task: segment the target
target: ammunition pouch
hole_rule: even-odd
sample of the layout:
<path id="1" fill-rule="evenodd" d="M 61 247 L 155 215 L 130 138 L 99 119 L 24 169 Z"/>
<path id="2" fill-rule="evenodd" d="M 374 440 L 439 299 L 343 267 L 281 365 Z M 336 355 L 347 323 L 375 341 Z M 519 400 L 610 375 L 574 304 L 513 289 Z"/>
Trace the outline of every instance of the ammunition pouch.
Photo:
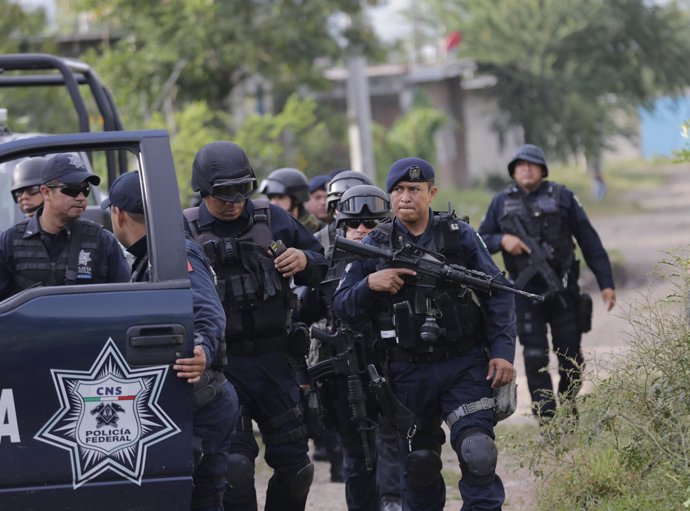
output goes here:
<path id="1" fill-rule="evenodd" d="M 208 369 L 202 375 L 199 381 L 193 386 L 195 410 L 203 407 L 224 394 L 223 385 L 226 381 L 225 375 L 220 371 Z"/>
<path id="2" fill-rule="evenodd" d="M 233 238 L 224 238 L 220 239 L 215 239 L 207 241 L 202 245 L 206 256 L 213 267 L 217 267 L 217 265 L 228 265 L 237 262 L 239 257 L 237 244 L 237 240 Z"/>
<path id="3" fill-rule="evenodd" d="M 577 322 L 577 326 L 580 333 L 585 333 L 591 331 L 592 323 L 593 305 L 591 295 L 582 292 L 577 298 L 576 312 Z"/>
<path id="4" fill-rule="evenodd" d="M 404 301 L 393 304 L 393 313 L 394 325 L 398 346 L 405 348 L 414 348 L 417 344 L 417 337 L 418 335 L 416 321 L 409 301 Z"/>

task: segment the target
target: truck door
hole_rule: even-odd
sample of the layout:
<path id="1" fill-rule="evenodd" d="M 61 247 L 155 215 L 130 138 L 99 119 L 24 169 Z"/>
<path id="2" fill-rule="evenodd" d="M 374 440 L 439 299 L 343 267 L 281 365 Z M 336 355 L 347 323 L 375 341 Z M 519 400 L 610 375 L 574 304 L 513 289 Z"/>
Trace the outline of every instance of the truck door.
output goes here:
<path id="1" fill-rule="evenodd" d="M 181 209 L 169 141 L 165 132 L 110 132 L 54 136 L 26 139 L 0 145 L 0 162 L 19 157 L 73 151 L 127 150 L 141 173 L 151 268 L 151 282 L 31 288 L 0 301 L 0 510 L 56 509 L 84 510 L 163 509 L 189 509 L 191 496 L 192 450 L 192 386 L 177 378 L 169 365 L 179 356 L 191 356 L 193 337 L 192 297 L 187 272 Z"/>

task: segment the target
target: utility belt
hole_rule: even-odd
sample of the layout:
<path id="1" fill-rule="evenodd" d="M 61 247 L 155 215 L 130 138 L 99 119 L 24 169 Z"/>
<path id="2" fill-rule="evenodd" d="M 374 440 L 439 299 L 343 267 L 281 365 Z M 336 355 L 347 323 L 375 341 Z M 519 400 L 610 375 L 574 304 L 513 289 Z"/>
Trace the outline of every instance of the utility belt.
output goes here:
<path id="1" fill-rule="evenodd" d="M 424 351 L 420 351 L 416 352 L 411 350 L 407 350 L 396 346 L 389 348 L 387 352 L 387 360 L 390 362 L 397 362 L 399 361 L 413 363 L 428 363 L 437 362 L 464 355 L 479 344 L 461 347 L 457 345 L 448 344 L 448 345 L 435 346 Z"/>
<path id="2" fill-rule="evenodd" d="M 212 402 L 223 395 L 224 391 L 223 386 L 227 380 L 223 372 L 213 369 L 207 369 L 202 375 L 199 381 L 193 386 L 195 410 L 199 409 Z"/>
<path id="3" fill-rule="evenodd" d="M 230 355 L 246 356 L 249 355 L 257 355 L 275 352 L 284 352 L 299 357 L 304 357 L 308 354 L 310 340 L 308 328 L 302 323 L 293 323 L 289 330 L 280 335 L 253 339 L 236 339 L 230 340 L 227 344 L 227 350 Z"/>

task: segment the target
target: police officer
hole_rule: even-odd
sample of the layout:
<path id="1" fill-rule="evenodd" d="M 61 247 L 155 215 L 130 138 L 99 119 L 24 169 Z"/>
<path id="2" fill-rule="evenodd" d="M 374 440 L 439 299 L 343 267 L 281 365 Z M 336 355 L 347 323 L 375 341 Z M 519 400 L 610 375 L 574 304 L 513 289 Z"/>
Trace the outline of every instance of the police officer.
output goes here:
<path id="1" fill-rule="evenodd" d="M 363 184 L 372 185 L 374 184 L 368 176 L 364 173 L 350 170 L 337 171 L 328 183 L 327 192 L 327 213 L 330 219 L 328 224 L 319 230 L 316 234 L 317 238 L 323 246 L 325 251 L 328 252 L 329 248 L 333 243 L 336 233 L 336 224 L 334 220 L 337 205 L 343 193 L 348 189 L 354 186 Z"/>
<path id="2" fill-rule="evenodd" d="M 580 247 L 586 262 L 597 278 L 603 300 L 608 310 L 613 307 L 616 297 L 611 267 L 607 253 L 579 201 L 572 191 L 562 185 L 547 180 L 548 168 L 543 150 L 535 145 L 527 144 L 520 147 L 508 165 L 508 172 L 515 183 L 494 197 L 478 230 L 491 253 L 501 250 L 508 273 L 519 288 L 548 296 L 546 302 L 539 304 L 520 296 L 516 297 L 518 335 L 523 348 L 524 359 L 534 414 L 542 420 L 552 417 L 557 407 L 550 374 L 545 369 L 549 362 L 549 346 L 547 338 L 547 323 L 551 328 L 553 348 L 558 358 L 560 380 L 557 390 L 563 404 L 568 403 L 576 415 L 574 399 L 581 386 L 581 374 L 584 361 L 581 348 L 581 335 L 591 327 L 591 299 L 586 295 L 581 295 L 578 284 L 579 262 L 576 258 L 574 239 Z M 542 253 L 542 263 L 537 263 L 537 252 Z M 530 238 L 535 245 L 529 246 L 526 237 Z"/>
<path id="3" fill-rule="evenodd" d="M 263 436 L 266 462 L 275 470 L 268 484 L 265 508 L 269 510 L 304 510 L 314 468 L 307 455 L 308 447 L 296 370 L 298 363 L 304 364 L 309 339 L 303 330 L 291 328 L 290 321 L 294 298 L 288 281 L 293 276 L 297 285 L 317 285 L 326 271 L 325 259 L 318 243 L 308 231 L 284 210 L 264 200 L 248 200 L 256 188 L 255 174 L 244 151 L 234 143 L 219 141 L 203 146 L 195 156 L 192 172 L 192 188 L 203 196 L 201 206 L 184 211 L 191 233 L 201 243 L 217 274 L 219 292 L 226 316 L 226 339 L 229 359 L 226 375 L 237 391 L 240 404 L 240 418 L 232 442 L 224 507 L 235 510 L 256 509 L 257 505 L 254 483 L 254 465 L 259 449 L 252 430 L 252 419 L 256 421 Z"/>
<path id="4" fill-rule="evenodd" d="M 0 235 L 0 300 L 30 287 L 111 282 L 127 282 L 129 278 L 129 269 L 121 249 L 113 234 L 97 224 L 80 218 L 85 210 L 92 185 L 97 185 L 100 181 L 99 177 L 89 172 L 80 158 L 70 154 L 60 154 L 49 159 L 42 168 L 40 192 L 44 199 L 44 205 L 38 209 L 35 215 L 20 222 Z"/>
<path id="5" fill-rule="evenodd" d="M 283 208 L 287 211 L 311 232 L 316 232 L 320 226 L 319 221 L 305 207 L 305 203 L 309 202 L 309 185 L 305 176 L 300 170 L 293 168 L 281 168 L 270 173 L 266 179 L 262 181 L 258 191 L 266 195 L 271 203 Z"/>
<path id="6" fill-rule="evenodd" d="M 318 175 L 309 180 L 309 200 L 305 204 L 305 208 L 321 222 L 321 227 L 329 222 L 330 220 L 327 210 L 327 205 L 326 201 L 327 197 L 327 187 L 330 177 L 326 175 Z"/>
<path id="7" fill-rule="evenodd" d="M 179 377 L 194 385 L 195 407 L 193 418 L 193 431 L 195 442 L 195 466 L 193 477 L 192 510 L 208 510 L 221 511 L 231 436 L 239 413 L 239 406 L 235 390 L 226 379 L 222 371 L 226 363 L 224 342 L 225 318 L 220 300 L 215 291 L 212 273 L 200 245 L 190 240 L 186 240 L 187 264 L 191 285 L 194 314 L 194 340 L 193 357 L 177 359 L 173 367 Z M 111 208 L 111 216 L 114 233 L 118 239 L 134 257 L 131 280 L 135 282 L 149 281 L 146 227 L 140 181 L 138 172 L 127 172 L 118 177 L 113 184 L 108 198 L 100 204 L 103 209 Z"/>
<path id="8" fill-rule="evenodd" d="M 322 346 L 322 360 L 337 360 L 346 355 L 348 374 L 337 374 L 331 377 L 320 388 L 324 397 L 322 401 L 333 417 L 332 421 L 341 437 L 345 456 L 346 498 L 349 509 L 380 511 L 400 510 L 400 473 L 397 462 L 397 441 L 395 432 L 387 419 L 380 417 L 374 397 L 363 390 L 368 387 L 369 379 L 365 370 L 368 363 L 374 363 L 381 366 L 382 361 L 369 323 L 359 320 L 357 325 L 346 325 L 336 317 L 331 307 L 333 294 L 346 266 L 353 258 L 340 257 L 329 260 L 330 266 L 321 288 L 325 301 L 329 306 L 326 329 L 335 334 L 335 340 Z M 374 185 L 357 185 L 345 190 L 336 208 L 335 220 L 338 235 L 353 241 L 362 241 L 380 222 L 389 220 L 391 215 L 390 199 L 384 191 Z M 344 350 L 349 335 L 351 345 Z M 344 367 L 341 362 L 333 367 Z M 353 381 L 354 376 L 361 382 Z"/>
<path id="9" fill-rule="evenodd" d="M 41 178 L 41 172 L 47 158 L 41 157 L 34 157 L 24 159 L 15 166 L 12 177 L 11 192 L 14 202 L 18 204 L 23 213 L 27 216 L 32 216 L 43 203 L 43 198 L 40 192 Z"/>
<path id="10" fill-rule="evenodd" d="M 502 482 L 495 472 L 497 457 L 493 428 L 496 420 L 493 408 L 493 390 L 512 381 L 515 337 L 514 301 L 510 294 L 498 291 L 489 295 L 443 282 L 421 279 L 409 268 L 386 267 L 379 259 L 366 259 L 350 263 L 334 296 L 335 310 L 341 319 L 349 322 L 371 315 L 383 341 L 387 343 L 388 377 L 398 401 L 416 415 L 419 429 L 409 431 L 406 439 L 399 434 L 398 448 L 400 453 L 403 489 L 403 508 L 412 510 L 443 509 L 445 498 L 445 484 L 441 475 L 441 446 L 445 440 L 440 424 L 444 418 L 450 429 L 450 442 L 458 457 L 462 471 L 459 487 L 465 509 L 500 510 L 505 496 Z M 435 214 L 429 207 L 438 190 L 434 185 L 434 170 L 428 162 L 419 158 L 404 158 L 391 165 L 386 183 L 395 217 L 392 223 L 378 225 L 362 243 L 391 250 L 409 243 L 444 256 L 446 262 L 498 276 L 499 271 L 479 237 L 471 227 L 450 214 Z"/>

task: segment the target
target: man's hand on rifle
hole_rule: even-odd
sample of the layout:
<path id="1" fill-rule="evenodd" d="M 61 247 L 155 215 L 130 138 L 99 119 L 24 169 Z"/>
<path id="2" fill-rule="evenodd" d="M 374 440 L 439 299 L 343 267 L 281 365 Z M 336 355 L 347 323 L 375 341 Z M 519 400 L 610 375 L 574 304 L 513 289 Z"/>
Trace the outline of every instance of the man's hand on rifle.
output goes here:
<path id="1" fill-rule="evenodd" d="M 508 383 L 515 378 L 516 371 L 511 363 L 504 359 L 498 358 L 494 358 L 489 361 L 488 368 L 487 380 L 492 380 L 491 386 L 495 389 Z"/>
<path id="2" fill-rule="evenodd" d="M 510 234 L 504 234 L 501 239 L 501 246 L 503 250 L 512 255 L 519 255 L 525 253 L 529 254 L 531 252 L 528 246 L 518 237 L 514 235 Z"/>
<path id="3" fill-rule="evenodd" d="M 401 289 L 404 284 L 402 276 L 405 275 L 415 276 L 416 272 L 407 268 L 389 268 L 369 274 L 368 279 L 368 286 L 371 290 L 379 292 L 386 292 L 390 294 L 395 294 Z"/>

